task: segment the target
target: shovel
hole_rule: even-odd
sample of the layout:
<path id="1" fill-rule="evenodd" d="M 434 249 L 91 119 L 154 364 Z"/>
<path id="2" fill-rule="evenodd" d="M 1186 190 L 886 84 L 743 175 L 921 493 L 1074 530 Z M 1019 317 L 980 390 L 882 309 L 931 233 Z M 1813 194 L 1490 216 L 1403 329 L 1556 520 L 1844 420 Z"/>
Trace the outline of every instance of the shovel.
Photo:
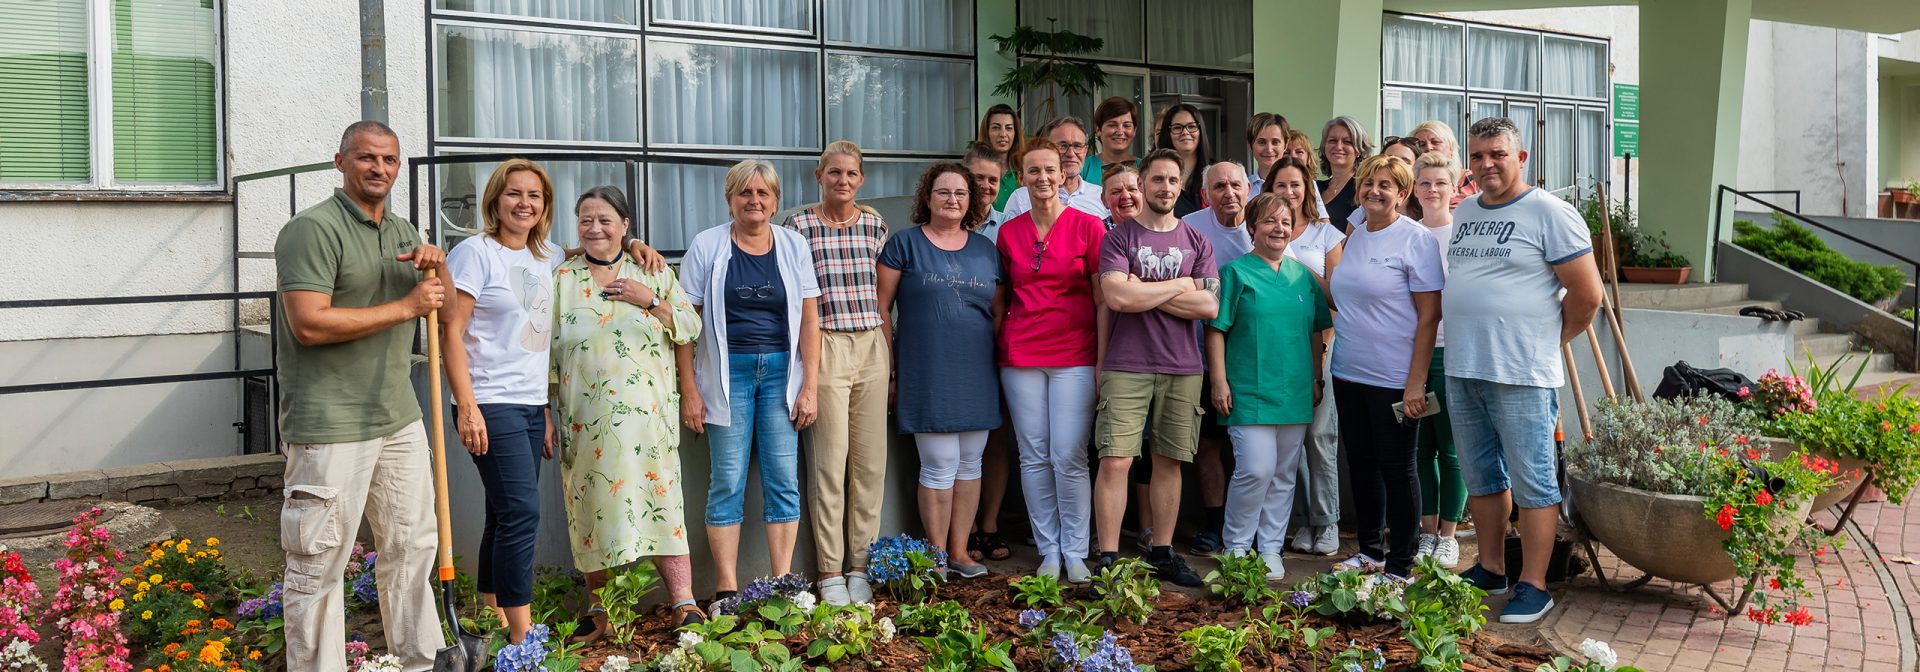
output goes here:
<path id="1" fill-rule="evenodd" d="M 449 508 L 444 433 L 440 330 L 436 312 L 427 313 L 427 343 L 429 366 L 429 383 L 432 411 L 431 441 L 436 502 L 435 509 L 438 532 L 438 572 L 445 622 L 455 639 L 454 645 L 437 651 L 433 668 L 434 672 L 478 672 L 488 664 L 489 641 L 487 636 L 466 630 L 461 625 L 456 604 L 457 594 L 451 548 L 452 539 Z M 435 278 L 435 269 L 426 270 L 426 278 Z"/>

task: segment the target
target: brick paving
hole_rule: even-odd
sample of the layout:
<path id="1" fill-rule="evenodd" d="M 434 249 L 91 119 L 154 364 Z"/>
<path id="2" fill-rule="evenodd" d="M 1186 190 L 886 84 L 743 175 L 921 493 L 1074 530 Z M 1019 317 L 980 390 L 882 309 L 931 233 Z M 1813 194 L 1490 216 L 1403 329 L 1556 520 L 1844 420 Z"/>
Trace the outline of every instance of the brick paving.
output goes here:
<path id="1" fill-rule="evenodd" d="M 1920 611 L 1907 608 L 1920 593 L 1920 545 L 1920 515 L 1910 513 L 1916 508 L 1874 503 L 1860 505 L 1853 522 L 1839 536 L 1842 546 L 1819 557 L 1803 556 L 1803 576 L 1818 583 L 1814 597 L 1805 603 L 1817 620 L 1808 626 L 1761 626 L 1739 615 L 1729 618 L 1696 586 L 1677 586 L 1660 578 L 1624 594 L 1601 587 L 1590 571 L 1555 588 L 1557 607 L 1541 625 L 1540 634 L 1559 650 L 1570 653 L 1585 638 L 1609 641 L 1622 662 L 1646 669 L 1686 672 L 1817 670 L 1920 670 L 1920 652 L 1916 652 L 1914 636 Z M 1600 548 L 1602 565 L 1612 585 L 1641 575 Z M 1730 601 L 1737 596 L 1737 586 L 1726 582 L 1714 588 Z M 1830 526 L 1838 515 L 1830 511 L 1815 515 L 1818 521 Z"/>

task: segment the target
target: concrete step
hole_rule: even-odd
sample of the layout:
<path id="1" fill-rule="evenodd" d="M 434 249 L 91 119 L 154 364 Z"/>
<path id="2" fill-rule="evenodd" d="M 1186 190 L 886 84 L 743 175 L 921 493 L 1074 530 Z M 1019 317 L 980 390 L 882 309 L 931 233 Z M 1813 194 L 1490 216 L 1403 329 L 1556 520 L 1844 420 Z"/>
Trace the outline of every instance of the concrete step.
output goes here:
<path id="1" fill-rule="evenodd" d="M 1920 374 L 1894 371 L 1895 372 L 1868 372 L 1863 374 L 1853 389 L 1854 396 L 1861 398 L 1872 398 L 1878 396 L 1883 392 L 1891 392 L 1904 389 L 1904 394 L 1911 397 L 1920 397 Z"/>
<path id="2" fill-rule="evenodd" d="M 1836 356 L 1853 352 L 1856 338 L 1850 334 L 1832 334 L 1810 333 L 1805 335 L 1797 334 L 1795 352 L 1797 357 L 1805 357 L 1810 355 L 1819 361 L 1828 361 Z"/>
<path id="3" fill-rule="evenodd" d="M 1702 283 L 1678 285 L 1639 283 L 1622 283 L 1620 287 L 1620 301 L 1623 308 L 1643 308 L 1676 311 L 1684 311 L 1700 306 L 1723 304 L 1741 300 L 1747 297 L 1747 285 L 1742 283 Z"/>
<path id="4" fill-rule="evenodd" d="M 1723 315 L 1738 316 L 1740 310 L 1750 306 L 1764 306 L 1776 309 L 1782 308 L 1782 303 L 1778 301 L 1767 301 L 1746 299 L 1745 298 L 1728 301 L 1677 309 L 1671 308 L 1659 308 L 1663 310 L 1675 310 L 1683 312 L 1692 312 Z"/>

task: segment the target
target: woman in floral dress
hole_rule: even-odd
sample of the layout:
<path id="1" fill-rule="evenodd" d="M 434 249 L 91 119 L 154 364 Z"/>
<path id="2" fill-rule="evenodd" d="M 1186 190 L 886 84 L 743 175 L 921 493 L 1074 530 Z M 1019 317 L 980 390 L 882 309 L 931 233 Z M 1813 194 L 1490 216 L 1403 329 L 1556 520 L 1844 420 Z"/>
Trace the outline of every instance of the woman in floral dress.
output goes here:
<path id="1" fill-rule="evenodd" d="M 684 296 L 672 268 L 647 273 L 622 253 L 632 218 L 627 199 L 614 187 L 596 187 L 582 195 L 575 206 L 584 254 L 566 262 L 556 270 L 551 382 L 558 415 L 561 468 L 572 553 L 576 567 L 587 575 L 589 595 L 604 583 L 607 570 L 653 556 L 683 624 L 702 619 L 693 599 L 680 478 L 678 366 L 689 364 L 701 320 Z M 606 615 L 591 596 L 593 625 L 589 640 L 606 631 Z"/>

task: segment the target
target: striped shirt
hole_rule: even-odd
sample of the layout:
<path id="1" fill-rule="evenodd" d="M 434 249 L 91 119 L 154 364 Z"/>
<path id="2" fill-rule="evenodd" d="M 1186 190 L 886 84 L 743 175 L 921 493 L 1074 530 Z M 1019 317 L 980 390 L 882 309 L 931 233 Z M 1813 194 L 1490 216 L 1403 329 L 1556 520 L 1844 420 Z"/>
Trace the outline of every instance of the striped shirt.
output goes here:
<path id="1" fill-rule="evenodd" d="M 830 225 L 810 207 L 789 217 L 782 225 L 803 234 L 808 241 L 822 294 L 819 303 L 822 329 L 833 331 L 862 331 L 877 328 L 882 324 L 877 295 L 876 261 L 888 232 L 887 226 L 879 215 L 861 208 L 856 219 L 850 226 L 836 228 Z"/>

